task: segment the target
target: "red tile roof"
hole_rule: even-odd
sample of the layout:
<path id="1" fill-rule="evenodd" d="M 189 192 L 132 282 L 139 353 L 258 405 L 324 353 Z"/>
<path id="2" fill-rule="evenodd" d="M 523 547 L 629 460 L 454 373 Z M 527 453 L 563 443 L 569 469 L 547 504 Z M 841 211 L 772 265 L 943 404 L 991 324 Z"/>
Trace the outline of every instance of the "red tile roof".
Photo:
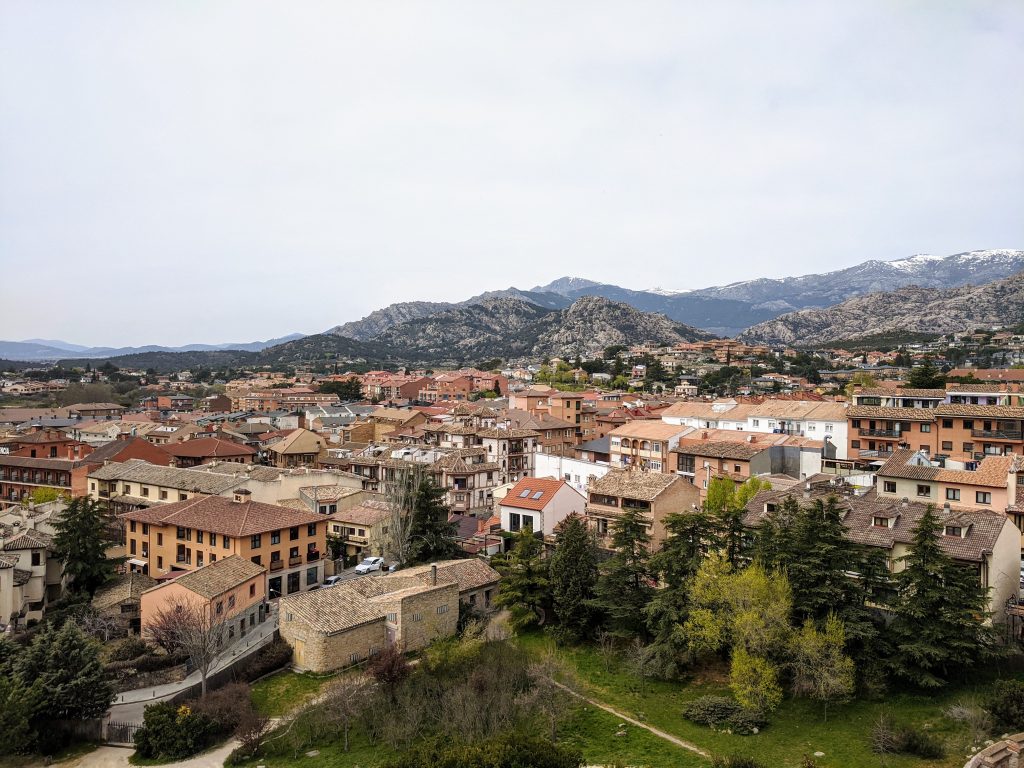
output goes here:
<path id="1" fill-rule="evenodd" d="M 499 503 L 504 506 L 537 511 L 543 510 L 561 488 L 566 485 L 565 480 L 560 480 L 537 478 L 524 478 L 517 483 Z"/>
<path id="2" fill-rule="evenodd" d="M 203 437 L 163 446 L 163 450 L 176 457 L 193 457 L 197 458 L 206 457 L 244 456 L 256 455 L 257 451 L 249 446 L 213 437 Z"/>
<path id="3" fill-rule="evenodd" d="M 155 525 L 178 526 L 209 531 L 235 537 L 259 534 L 290 527 L 324 521 L 324 516 L 275 505 L 249 501 L 237 502 L 230 498 L 218 496 L 197 496 L 187 500 L 138 510 L 123 514 L 123 518 Z"/>

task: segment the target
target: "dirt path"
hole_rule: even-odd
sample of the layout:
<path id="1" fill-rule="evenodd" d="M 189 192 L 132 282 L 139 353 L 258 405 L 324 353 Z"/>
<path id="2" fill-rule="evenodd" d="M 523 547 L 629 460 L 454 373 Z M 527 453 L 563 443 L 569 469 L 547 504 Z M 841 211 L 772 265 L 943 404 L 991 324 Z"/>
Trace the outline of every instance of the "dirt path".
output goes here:
<path id="1" fill-rule="evenodd" d="M 644 729 L 658 737 L 680 747 L 700 755 L 706 758 L 710 758 L 709 753 L 691 743 L 641 722 L 624 714 L 604 703 L 586 696 L 556 681 L 551 681 L 558 687 L 573 696 L 587 703 L 613 715 L 639 728 Z"/>

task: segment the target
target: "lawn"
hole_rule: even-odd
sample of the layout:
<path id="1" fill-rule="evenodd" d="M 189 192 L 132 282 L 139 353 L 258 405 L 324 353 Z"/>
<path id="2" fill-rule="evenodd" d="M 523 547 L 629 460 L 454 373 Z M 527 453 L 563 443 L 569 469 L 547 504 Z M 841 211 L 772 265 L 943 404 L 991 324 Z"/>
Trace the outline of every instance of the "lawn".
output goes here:
<path id="1" fill-rule="evenodd" d="M 280 717 L 301 706 L 317 695 L 322 687 L 332 677 L 291 671 L 286 669 L 262 679 L 252 685 L 251 697 L 254 705 L 259 712 L 270 717 Z"/>
<path id="2" fill-rule="evenodd" d="M 884 711 L 899 722 L 937 732 L 947 745 L 947 757 L 936 762 L 907 756 L 888 756 L 884 764 L 892 768 L 958 768 L 965 763 L 971 744 L 968 728 L 943 716 L 943 710 L 952 703 L 982 695 L 986 686 L 982 683 L 933 696 L 889 695 L 885 702 L 859 701 L 830 709 L 827 723 L 820 704 L 787 698 L 764 731 L 754 736 L 740 736 L 716 731 L 685 721 L 680 714 L 683 703 L 703 695 L 730 695 L 724 683 L 703 683 L 647 682 L 641 694 L 637 680 L 614 666 L 608 671 L 594 649 L 558 650 L 559 656 L 575 669 L 585 693 L 627 714 L 718 755 L 749 755 L 775 768 L 800 768 L 803 757 L 822 751 L 823 757 L 813 758 L 820 768 L 879 768 L 879 756 L 871 752 L 869 742 L 872 726 Z M 542 635 L 530 635 L 518 639 L 523 646 L 536 653 L 552 646 L 549 640 Z M 648 760 L 651 767 L 661 765 L 653 754 Z M 630 762 L 642 764 L 635 756 Z"/>

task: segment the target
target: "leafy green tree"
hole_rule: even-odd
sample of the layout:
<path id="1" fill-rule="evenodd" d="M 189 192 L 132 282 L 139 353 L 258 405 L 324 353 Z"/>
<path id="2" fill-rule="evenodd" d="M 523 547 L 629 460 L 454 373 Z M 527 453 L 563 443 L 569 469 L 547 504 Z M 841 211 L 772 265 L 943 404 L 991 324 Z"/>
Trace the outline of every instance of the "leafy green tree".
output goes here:
<path id="1" fill-rule="evenodd" d="M 584 519 L 573 513 L 560 524 L 557 545 L 550 559 L 549 575 L 554 612 L 558 622 L 554 633 L 561 642 L 577 643 L 588 637 L 595 624 L 595 618 L 592 604 L 595 583 L 598 575 L 596 545 Z"/>
<path id="2" fill-rule="evenodd" d="M 543 547 L 542 543 L 529 528 L 523 528 L 517 534 L 514 546 L 503 560 L 495 562 L 495 566 L 503 576 L 494 603 L 509 610 L 509 623 L 511 628 L 517 632 L 544 622 L 545 605 L 548 601 L 548 571 L 546 562 L 541 557 Z"/>
<path id="3" fill-rule="evenodd" d="M 736 699 L 744 708 L 763 713 L 771 713 L 781 704 L 783 694 L 779 679 L 779 670 L 777 665 L 769 659 L 751 654 L 742 648 L 737 648 L 733 654 L 730 670 L 730 687 Z"/>
<path id="4" fill-rule="evenodd" d="M 833 613 L 826 619 L 824 631 L 819 630 L 811 619 L 806 620 L 801 630 L 795 633 L 792 641 L 790 666 L 793 677 L 793 691 L 796 695 L 809 697 L 823 703 L 826 722 L 829 704 L 847 701 L 852 697 L 855 685 L 855 667 L 853 659 L 844 653 L 846 643 L 845 632 L 842 621 Z"/>
<path id="5" fill-rule="evenodd" d="M 770 489 L 772 485 L 763 479 L 752 477 L 738 486 L 729 478 L 719 476 L 712 478 L 708 486 L 704 509 L 716 522 L 721 538 L 721 544 L 729 561 L 736 567 L 744 560 L 747 534 L 743 522 L 746 504 L 760 491 Z"/>
<path id="6" fill-rule="evenodd" d="M 100 658 L 98 645 L 84 634 L 74 621 L 67 621 L 58 629 L 49 623 L 34 637 L 30 645 L 14 661 L 12 679 L 26 690 L 33 723 L 38 731 L 40 724 L 55 720 L 74 720 L 100 717 L 106 712 L 114 698 L 114 686 L 106 677 Z"/>
<path id="7" fill-rule="evenodd" d="M 459 551 L 455 538 L 456 530 L 454 523 L 449 522 L 450 511 L 444 501 L 445 489 L 436 486 L 427 475 L 420 476 L 415 492 L 409 529 L 409 563 L 414 564 L 449 559 L 457 555 Z"/>
<path id="8" fill-rule="evenodd" d="M 362 400 L 362 387 L 359 379 L 353 377 L 342 381 L 332 381 L 322 383 L 319 388 L 319 392 L 325 394 L 335 394 L 343 401 Z"/>
<path id="9" fill-rule="evenodd" d="M 970 569 L 956 564 L 941 548 L 938 540 L 944 529 L 930 505 L 914 529 L 910 553 L 903 558 L 905 568 L 896 577 L 898 593 L 893 610 L 894 618 L 890 631 L 894 652 L 890 660 L 892 671 L 898 677 L 920 688 L 935 689 L 944 686 L 953 674 L 967 672 L 993 653 L 995 637 L 991 628 L 985 625 L 987 597 L 976 573 Z"/>
<path id="10" fill-rule="evenodd" d="M 55 533 L 53 544 L 55 553 L 64 566 L 64 572 L 70 579 L 71 589 L 93 595 L 97 589 L 113 576 L 115 561 L 107 558 L 106 549 L 111 542 L 109 535 L 109 518 L 103 506 L 98 502 L 87 497 L 80 497 L 73 500 L 60 518 L 54 523 Z"/>
<path id="11" fill-rule="evenodd" d="M 8 754 L 23 754 L 30 751 L 36 738 L 30 722 L 31 708 L 27 692 L 21 684 L 4 675 L 0 675 L 0 732 L 3 736 L 3 751 Z"/>
<path id="12" fill-rule="evenodd" d="M 650 537 L 647 531 L 647 521 L 642 512 L 634 509 L 626 509 L 613 525 L 612 542 L 614 554 L 601 566 L 593 603 L 605 617 L 607 631 L 614 636 L 623 638 L 646 637 L 645 610 L 654 593 L 653 576 L 650 566 Z"/>

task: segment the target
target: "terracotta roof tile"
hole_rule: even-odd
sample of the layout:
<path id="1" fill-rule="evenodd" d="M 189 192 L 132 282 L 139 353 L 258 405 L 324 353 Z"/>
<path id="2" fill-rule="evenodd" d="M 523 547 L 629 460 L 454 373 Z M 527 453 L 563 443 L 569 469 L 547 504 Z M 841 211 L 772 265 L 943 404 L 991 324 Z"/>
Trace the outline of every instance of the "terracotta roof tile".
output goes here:
<path id="1" fill-rule="evenodd" d="M 208 531 L 236 537 L 260 534 L 294 526 L 320 522 L 325 518 L 321 515 L 253 501 L 238 502 L 226 497 L 200 495 L 187 500 L 138 510 L 123 514 L 122 518 L 155 525 L 178 526 Z"/>
<path id="2" fill-rule="evenodd" d="M 255 577 L 265 573 L 265 568 L 237 555 L 230 556 L 188 572 L 169 582 L 186 588 L 208 599 L 215 598 Z M 162 588 L 167 585 L 162 585 L 154 589 Z"/>
<path id="3" fill-rule="evenodd" d="M 500 502 L 501 506 L 538 511 L 542 510 L 550 503 L 561 488 L 567 485 L 564 480 L 558 480 L 550 478 L 524 478 L 516 483 Z"/>

